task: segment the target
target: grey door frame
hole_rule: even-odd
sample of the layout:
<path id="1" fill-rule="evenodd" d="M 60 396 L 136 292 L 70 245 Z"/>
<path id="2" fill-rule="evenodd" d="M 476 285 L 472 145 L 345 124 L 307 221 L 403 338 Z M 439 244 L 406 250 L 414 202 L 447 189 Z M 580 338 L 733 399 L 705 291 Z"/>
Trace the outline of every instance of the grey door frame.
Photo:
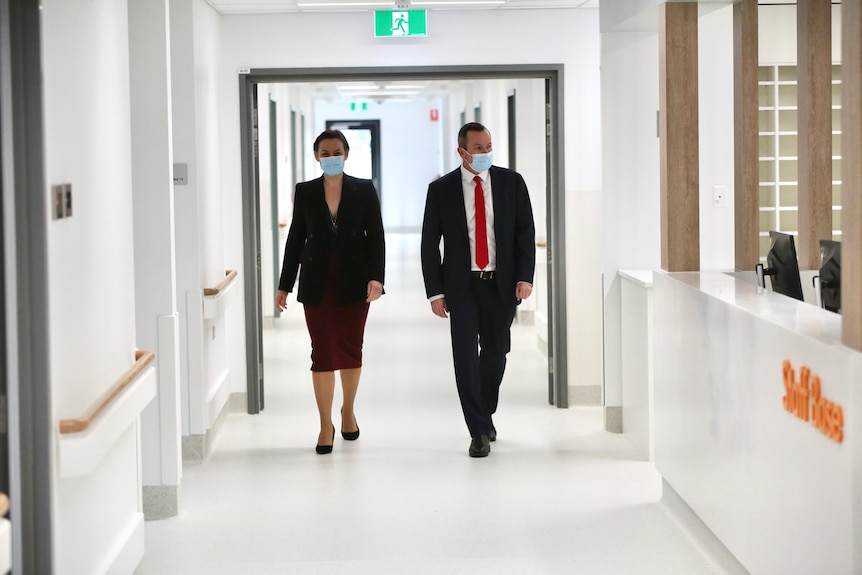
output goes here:
<path id="1" fill-rule="evenodd" d="M 50 400 L 48 295 L 47 200 L 44 171 L 40 3 L 27 0 L 0 0 L 0 138 L 0 192 L 2 196 L 2 242 L 3 251 L 1 324 L 0 365 L 8 394 L 3 424 L 7 426 L 9 446 L 8 466 L 9 478 L 10 517 L 12 526 L 12 572 L 52 574 L 54 550 L 51 507 L 52 461 L 51 441 L 53 425 Z"/>
<path id="2" fill-rule="evenodd" d="M 512 79 L 517 78 L 545 79 L 548 85 L 547 133 L 548 171 L 547 205 L 548 215 L 547 243 L 549 292 L 548 343 L 550 384 L 549 402 L 560 408 L 568 408 L 565 245 L 564 141 L 561 128 L 564 124 L 564 81 L 562 64 L 523 64 L 519 65 L 499 65 L 312 68 L 250 68 L 239 73 L 240 124 L 243 208 L 244 264 L 247 366 L 248 414 L 259 413 L 263 402 L 262 313 L 260 298 L 259 200 L 257 189 L 255 158 L 255 122 L 253 100 L 256 84 L 279 83 L 390 80 Z"/>

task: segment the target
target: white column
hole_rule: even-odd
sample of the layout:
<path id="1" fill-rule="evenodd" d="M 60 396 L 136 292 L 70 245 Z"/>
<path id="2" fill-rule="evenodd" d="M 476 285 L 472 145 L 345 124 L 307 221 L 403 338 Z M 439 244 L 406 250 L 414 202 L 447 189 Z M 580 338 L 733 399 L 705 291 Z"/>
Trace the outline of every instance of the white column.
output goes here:
<path id="1" fill-rule="evenodd" d="M 169 6 L 167 0 L 128 0 L 129 23 L 134 225 L 136 312 L 137 340 L 140 347 L 155 351 L 158 368 L 158 401 L 152 403 L 142 415 L 142 467 L 144 490 L 144 510 L 148 520 L 177 514 L 181 471 L 178 330 L 176 298 L 175 251 L 170 60 Z"/>

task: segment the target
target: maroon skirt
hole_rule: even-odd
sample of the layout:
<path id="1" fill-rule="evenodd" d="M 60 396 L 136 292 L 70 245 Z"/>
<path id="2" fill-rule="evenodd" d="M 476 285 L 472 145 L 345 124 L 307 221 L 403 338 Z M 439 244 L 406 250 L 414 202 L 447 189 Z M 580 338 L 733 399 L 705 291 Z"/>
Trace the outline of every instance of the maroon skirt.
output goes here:
<path id="1" fill-rule="evenodd" d="M 354 302 L 338 306 L 335 302 L 337 289 L 338 275 L 337 258 L 331 255 L 322 301 L 319 306 L 304 305 L 306 322 L 312 345 L 311 358 L 312 362 L 311 371 L 320 372 L 358 368 L 362 366 L 362 349 L 365 325 L 370 304 L 365 301 Z"/>

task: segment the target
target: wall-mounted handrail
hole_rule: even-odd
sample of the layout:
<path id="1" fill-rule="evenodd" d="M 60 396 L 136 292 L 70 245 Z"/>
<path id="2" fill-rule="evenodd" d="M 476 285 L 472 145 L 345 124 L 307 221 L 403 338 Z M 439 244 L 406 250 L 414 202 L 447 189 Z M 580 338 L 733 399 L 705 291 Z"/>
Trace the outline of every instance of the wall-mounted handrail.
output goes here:
<path id="1" fill-rule="evenodd" d="M 0 517 L 5 517 L 9 510 L 9 500 L 7 495 L 3 493 L 0 493 Z"/>
<path id="2" fill-rule="evenodd" d="M 65 434 L 81 432 L 87 429 L 93 421 L 144 369 L 154 360 L 155 356 L 153 352 L 138 350 L 135 355 L 136 361 L 114 384 L 103 393 L 87 408 L 79 418 L 60 420 L 60 433 Z"/>
<path id="3" fill-rule="evenodd" d="M 216 287 L 212 288 L 204 288 L 204 296 L 214 296 L 218 295 L 221 291 L 225 289 L 230 282 L 237 276 L 237 270 L 226 270 L 225 277 Z"/>
<path id="4" fill-rule="evenodd" d="M 536 241 L 536 247 L 543 248 L 545 248 L 547 245 L 545 241 Z"/>

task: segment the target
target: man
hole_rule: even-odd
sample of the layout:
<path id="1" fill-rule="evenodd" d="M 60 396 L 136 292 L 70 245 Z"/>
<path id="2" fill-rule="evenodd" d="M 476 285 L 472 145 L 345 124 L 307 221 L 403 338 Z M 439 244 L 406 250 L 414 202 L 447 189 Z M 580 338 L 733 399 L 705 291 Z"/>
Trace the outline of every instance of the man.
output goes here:
<path id="1" fill-rule="evenodd" d="M 535 263 L 535 231 L 531 205 L 526 185 L 521 175 L 513 171 L 493 165 L 491 133 L 479 123 L 467 123 L 458 133 L 458 152 L 463 165 L 428 185 L 421 243 L 422 267 L 426 291 L 433 313 L 442 318 L 449 316 L 456 383 L 466 423 L 472 439 L 469 450 L 470 457 L 486 457 L 490 452 L 490 442 L 496 440 L 496 430 L 491 419 L 497 408 L 500 387 L 510 346 L 510 330 L 517 304 L 531 295 Z M 443 258 L 440 252 L 441 237 L 444 245 Z"/>

